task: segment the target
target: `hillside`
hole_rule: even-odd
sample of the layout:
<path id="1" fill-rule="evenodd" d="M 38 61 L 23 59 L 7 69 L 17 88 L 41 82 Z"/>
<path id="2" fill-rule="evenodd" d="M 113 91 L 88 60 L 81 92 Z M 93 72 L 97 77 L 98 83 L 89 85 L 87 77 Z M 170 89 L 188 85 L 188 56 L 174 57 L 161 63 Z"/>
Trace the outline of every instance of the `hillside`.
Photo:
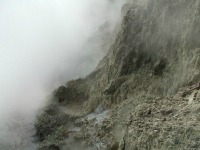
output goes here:
<path id="1" fill-rule="evenodd" d="M 40 115 L 36 123 L 37 135 L 39 136 L 40 146 L 38 149 L 65 149 L 80 150 L 84 149 L 115 150 L 162 150 L 190 149 L 197 150 L 200 146 L 200 100 L 199 85 L 192 89 L 200 80 L 200 20 L 200 0 L 130 0 L 128 4 L 124 5 L 122 9 L 122 14 L 125 14 L 119 31 L 111 47 L 107 54 L 100 62 L 96 69 L 90 74 L 84 78 L 73 80 L 66 83 L 54 91 L 53 96 L 48 105 Z"/>

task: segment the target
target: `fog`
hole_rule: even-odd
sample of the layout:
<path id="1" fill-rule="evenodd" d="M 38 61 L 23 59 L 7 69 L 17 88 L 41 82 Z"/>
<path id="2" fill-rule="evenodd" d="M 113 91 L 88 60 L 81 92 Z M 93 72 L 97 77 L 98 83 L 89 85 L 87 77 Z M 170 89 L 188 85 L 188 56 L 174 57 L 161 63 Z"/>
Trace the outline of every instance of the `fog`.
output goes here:
<path id="1" fill-rule="evenodd" d="M 64 84 L 67 80 L 84 76 L 93 70 L 105 52 L 98 47 L 86 46 L 94 44 L 98 46 L 98 43 L 89 43 L 90 39 L 98 32 L 99 27 L 106 23 L 110 24 L 107 31 L 112 33 L 120 17 L 120 10 L 123 3 L 123 0 L 50 0 L 1 0 L 0 3 L 0 88 L 0 145 L 12 144 L 17 145 L 23 140 L 22 136 L 30 136 L 25 131 L 22 126 L 26 124 L 32 124 L 39 108 L 45 105 L 47 95 L 60 84 Z M 20 130 L 14 125 L 19 125 L 22 129 Z M 9 128 L 13 126 L 13 131 Z M 102 42 L 100 39 L 96 42 Z"/>

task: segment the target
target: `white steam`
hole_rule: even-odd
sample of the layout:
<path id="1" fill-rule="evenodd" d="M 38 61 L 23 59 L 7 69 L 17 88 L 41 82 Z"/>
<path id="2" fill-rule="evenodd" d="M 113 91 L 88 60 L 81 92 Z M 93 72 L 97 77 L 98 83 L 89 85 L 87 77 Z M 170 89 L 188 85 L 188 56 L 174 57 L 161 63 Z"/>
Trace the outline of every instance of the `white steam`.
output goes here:
<path id="1" fill-rule="evenodd" d="M 83 49 L 88 41 L 98 30 L 98 28 L 106 22 L 110 23 L 109 32 L 113 31 L 114 27 L 120 16 L 120 10 L 124 0 L 113 1 L 115 0 L 27 0 L 1 0 L 0 3 L 0 134 L 0 144 L 3 138 L 6 141 L 9 135 L 4 127 L 9 118 L 14 118 L 17 120 L 15 116 L 22 115 L 27 116 L 29 115 L 34 116 L 38 108 L 44 105 L 46 96 L 58 85 L 64 83 L 69 79 L 78 77 L 89 73 L 96 65 L 100 52 L 94 49 Z M 86 62 L 82 62 L 82 60 L 87 60 Z M 95 59 L 90 58 L 95 56 Z M 15 140 L 11 138 L 10 141 Z"/>

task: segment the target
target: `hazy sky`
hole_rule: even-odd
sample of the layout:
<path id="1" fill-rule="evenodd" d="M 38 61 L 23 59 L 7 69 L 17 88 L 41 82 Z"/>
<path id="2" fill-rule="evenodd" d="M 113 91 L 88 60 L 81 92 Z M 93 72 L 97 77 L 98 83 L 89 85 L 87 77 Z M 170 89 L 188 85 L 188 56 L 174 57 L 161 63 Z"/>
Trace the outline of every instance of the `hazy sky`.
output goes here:
<path id="1" fill-rule="evenodd" d="M 118 0 L 114 2 L 110 0 L 1 0 L 0 3 L 0 122 L 0 126 L 4 123 L 10 114 L 23 113 L 32 113 L 36 109 L 42 105 L 47 94 L 57 86 L 67 80 L 73 78 L 84 75 L 92 70 L 95 66 L 97 62 L 80 62 L 88 66 L 87 70 L 79 70 L 80 60 L 86 60 L 95 54 L 98 55 L 98 51 L 94 53 L 95 49 L 93 51 L 93 55 L 91 55 L 91 50 L 84 49 L 82 48 L 86 42 L 98 29 L 101 25 L 107 21 L 111 24 L 111 31 L 119 18 L 121 6 L 124 0 Z"/>

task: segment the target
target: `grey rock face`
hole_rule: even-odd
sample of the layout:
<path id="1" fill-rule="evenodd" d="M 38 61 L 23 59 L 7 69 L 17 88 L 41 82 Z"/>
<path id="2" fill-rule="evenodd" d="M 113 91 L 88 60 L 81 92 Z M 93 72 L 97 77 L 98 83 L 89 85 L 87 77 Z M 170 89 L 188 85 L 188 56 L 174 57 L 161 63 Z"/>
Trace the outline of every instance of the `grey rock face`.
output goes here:
<path id="1" fill-rule="evenodd" d="M 59 145 L 61 150 L 67 138 L 72 137 L 81 142 L 86 143 L 85 149 L 95 149 L 95 147 L 102 149 L 144 150 L 173 149 L 198 149 L 200 141 L 199 138 L 200 129 L 199 124 L 199 103 L 198 90 L 187 92 L 190 85 L 196 84 L 200 79 L 200 1 L 198 0 L 140 0 L 132 0 L 121 10 L 125 15 L 119 32 L 107 55 L 100 62 L 95 71 L 83 79 L 79 79 L 70 81 L 65 85 L 58 88 L 54 93 L 55 99 L 58 103 L 56 107 L 70 106 L 71 107 L 76 104 L 80 106 L 80 115 L 75 117 L 75 119 L 69 119 L 72 115 L 67 115 L 53 109 L 45 112 L 40 116 L 36 127 L 44 136 L 46 140 L 41 144 L 54 143 Z M 99 105 L 105 110 L 109 110 L 110 114 L 108 118 L 104 118 L 102 123 L 96 122 L 94 118 L 90 120 L 87 117 L 88 113 L 94 114 Z M 81 130 L 71 132 L 70 128 L 77 127 Z M 67 135 L 61 136 L 67 130 Z M 183 87 L 184 90 L 178 89 Z"/>

